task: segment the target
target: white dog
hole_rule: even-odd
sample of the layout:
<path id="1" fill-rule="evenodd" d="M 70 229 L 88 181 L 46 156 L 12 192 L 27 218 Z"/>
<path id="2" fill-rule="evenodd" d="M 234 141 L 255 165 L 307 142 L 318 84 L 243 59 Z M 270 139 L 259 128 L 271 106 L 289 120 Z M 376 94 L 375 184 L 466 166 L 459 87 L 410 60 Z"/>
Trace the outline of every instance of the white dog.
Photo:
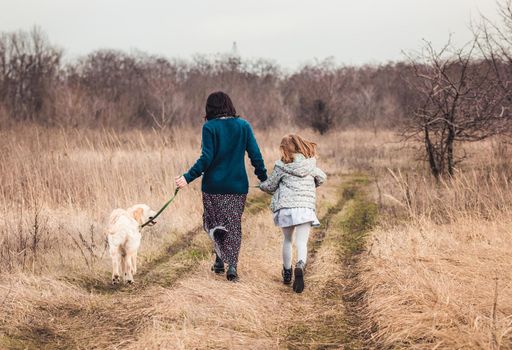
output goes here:
<path id="1" fill-rule="evenodd" d="M 121 274 L 126 282 L 133 283 L 133 276 L 137 270 L 137 254 L 141 240 L 140 225 L 153 218 L 156 213 L 146 204 L 138 204 L 126 209 L 116 209 L 112 211 L 108 222 L 107 235 L 108 244 L 113 266 L 112 279 L 113 284 L 119 283 Z M 149 225 L 153 225 L 157 222 L 153 221 Z"/>

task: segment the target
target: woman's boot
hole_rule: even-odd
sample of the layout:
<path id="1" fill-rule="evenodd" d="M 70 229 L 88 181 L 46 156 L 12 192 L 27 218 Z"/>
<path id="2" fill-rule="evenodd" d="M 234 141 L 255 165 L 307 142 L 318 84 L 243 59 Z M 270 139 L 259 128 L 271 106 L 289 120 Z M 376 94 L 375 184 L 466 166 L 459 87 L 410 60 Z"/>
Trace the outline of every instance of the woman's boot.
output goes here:
<path id="1" fill-rule="evenodd" d="M 220 257 L 216 254 L 216 257 L 215 262 L 213 265 L 211 269 L 217 274 L 221 274 L 225 272 L 224 263 Z"/>
<path id="2" fill-rule="evenodd" d="M 228 268 L 226 276 L 229 281 L 236 281 L 238 278 L 237 272 L 235 267 L 231 265 Z"/>

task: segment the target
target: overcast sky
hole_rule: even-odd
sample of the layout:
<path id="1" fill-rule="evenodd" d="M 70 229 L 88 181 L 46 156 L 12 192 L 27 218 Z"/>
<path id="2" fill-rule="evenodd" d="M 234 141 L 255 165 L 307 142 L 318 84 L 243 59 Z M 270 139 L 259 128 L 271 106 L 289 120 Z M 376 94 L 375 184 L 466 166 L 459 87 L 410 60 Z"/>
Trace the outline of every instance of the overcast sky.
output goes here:
<path id="1" fill-rule="evenodd" d="M 285 68 L 293 69 L 314 59 L 323 59 L 332 55 L 338 63 L 351 64 L 376 63 L 402 59 L 402 50 L 409 51 L 421 48 L 422 39 L 428 39 L 438 46 L 444 43 L 451 32 L 455 44 L 463 44 L 470 39 L 471 33 L 468 27 L 471 19 L 479 18 L 480 13 L 498 20 L 496 0 L 255 0 L 15 0 L 0 0 L 0 31 L 28 29 L 37 24 L 47 33 L 52 43 L 64 48 L 67 57 L 74 57 L 102 48 L 114 48 L 128 51 L 137 49 L 169 57 L 188 58 L 197 53 L 208 54 L 229 52 L 236 41 L 239 54 L 245 58 L 261 57 L 274 60 Z"/>

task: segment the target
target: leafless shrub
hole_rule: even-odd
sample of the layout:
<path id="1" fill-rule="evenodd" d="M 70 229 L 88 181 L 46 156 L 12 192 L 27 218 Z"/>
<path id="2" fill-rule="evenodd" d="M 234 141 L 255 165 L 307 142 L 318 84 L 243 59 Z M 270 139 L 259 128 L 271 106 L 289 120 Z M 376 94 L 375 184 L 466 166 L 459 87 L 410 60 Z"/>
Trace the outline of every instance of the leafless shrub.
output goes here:
<path id="1" fill-rule="evenodd" d="M 504 132 L 512 119 L 508 92 L 503 93 L 492 65 L 488 60 L 476 60 L 474 51 L 477 45 L 476 40 L 466 48 L 454 49 L 449 43 L 438 52 L 428 42 L 419 57 L 413 58 L 410 63 L 414 68 L 415 78 L 408 81 L 411 87 L 417 91 L 421 99 L 420 105 L 408 119 L 404 135 L 406 139 L 413 138 L 424 144 L 424 153 L 432 173 L 438 179 L 444 175 L 453 176 L 456 164 L 464 157 L 456 153 L 456 147 L 458 143 L 479 141 Z"/>
<path id="2" fill-rule="evenodd" d="M 103 249 L 100 255 L 97 250 L 98 247 L 95 238 L 95 228 L 94 224 L 90 224 L 88 240 L 81 232 L 78 232 L 78 239 L 72 234 L 68 230 L 67 233 L 68 235 L 73 242 L 75 246 L 80 252 L 80 253 L 83 258 L 86 265 L 91 271 L 95 269 L 95 264 L 102 259 L 106 251 L 107 247 L 107 242 L 105 238 L 102 245 Z"/>

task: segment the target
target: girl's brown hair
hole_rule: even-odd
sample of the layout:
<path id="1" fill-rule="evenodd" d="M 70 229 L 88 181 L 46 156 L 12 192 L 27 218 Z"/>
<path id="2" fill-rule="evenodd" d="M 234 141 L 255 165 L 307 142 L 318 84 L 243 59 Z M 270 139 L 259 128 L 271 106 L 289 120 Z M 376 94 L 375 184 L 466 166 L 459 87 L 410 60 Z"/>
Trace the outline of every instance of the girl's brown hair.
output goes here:
<path id="1" fill-rule="evenodd" d="M 301 136 L 294 134 L 289 134 L 284 136 L 282 140 L 280 145 L 281 155 L 282 155 L 281 160 L 285 163 L 290 163 L 294 160 L 293 156 L 295 153 L 299 153 L 303 155 L 307 158 L 311 158 L 316 156 L 316 150 L 317 144 L 313 142 L 305 140 Z"/>

